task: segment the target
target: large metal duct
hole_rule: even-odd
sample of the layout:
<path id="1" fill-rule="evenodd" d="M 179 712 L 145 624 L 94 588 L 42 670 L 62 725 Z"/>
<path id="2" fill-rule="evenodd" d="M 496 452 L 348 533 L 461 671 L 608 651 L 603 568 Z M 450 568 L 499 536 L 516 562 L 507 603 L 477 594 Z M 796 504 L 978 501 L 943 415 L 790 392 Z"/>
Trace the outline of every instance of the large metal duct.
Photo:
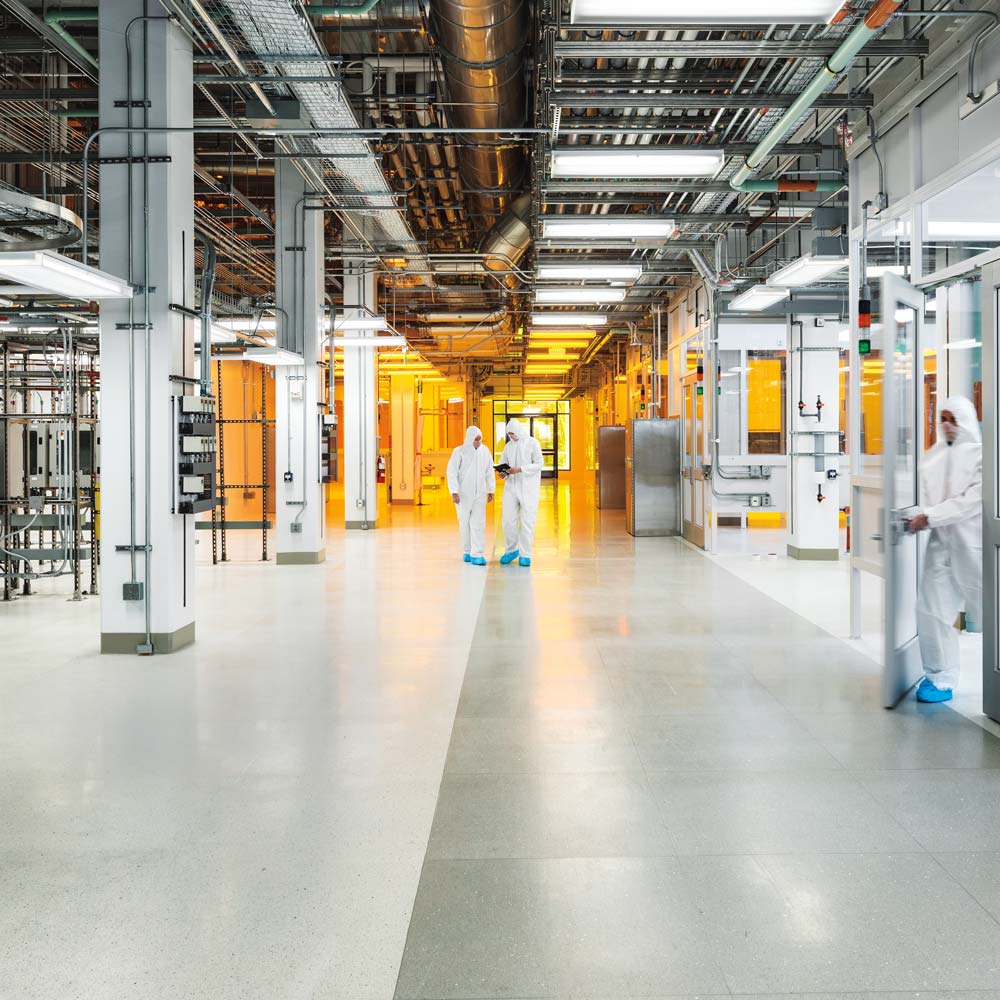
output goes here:
<path id="1" fill-rule="evenodd" d="M 448 120 L 456 128 L 518 128 L 526 123 L 526 91 L 524 77 L 524 52 L 528 31 L 527 0 L 435 0 L 430 17 L 443 58 L 450 103 Z M 516 188 L 522 181 L 525 169 L 524 147 L 515 142 L 477 135 L 464 138 L 459 162 L 464 188 L 473 191 Z M 471 206 L 481 220 L 501 216 L 509 199 L 504 195 L 472 194 Z"/>
<path id="2" fill-rule="evenodd" d="M 516 281 L 516 276 L 510 271 L 528 248 L 531 238 L 530 222 L 531 196 L 527 193 L 515 199 L 506 213 L 496 224 L 485 237 L 480 248 L 484 256 L 483 263 L 488 270 L 509 272 L 507 282 L 512 288 Z"/>

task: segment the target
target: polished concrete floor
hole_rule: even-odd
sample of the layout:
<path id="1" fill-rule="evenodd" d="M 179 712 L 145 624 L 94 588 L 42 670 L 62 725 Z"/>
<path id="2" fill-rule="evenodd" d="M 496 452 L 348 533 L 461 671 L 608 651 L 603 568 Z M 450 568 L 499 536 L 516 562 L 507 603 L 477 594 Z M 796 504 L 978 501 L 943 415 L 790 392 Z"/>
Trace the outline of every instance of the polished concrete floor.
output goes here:
<path id="1" fill-rule="evenodd" d="M 98 657 L 95 600 L 72 604 L 55 591 L 0 608 L 0 998 L 348 1000 L 566 1000 L 747 995 L 844 997 L 875 993 L 1000 1000 L 1000 740 L 946 706 L 878 708 L 877 664 L 677 539 L 629 539 L 620 512 L 596 512 L 586 491 L 544 499 L 534 568 L 466 566 L 457 561 L 456 526 L 444 504 L 393 512 L 391 529 L 370 534 L 333 532 L 322 567 L 282 567 L 256 562 L 252 541 L 233 542 L 234 562 L 199 572 L 199 643 L 173 657 Z"/>

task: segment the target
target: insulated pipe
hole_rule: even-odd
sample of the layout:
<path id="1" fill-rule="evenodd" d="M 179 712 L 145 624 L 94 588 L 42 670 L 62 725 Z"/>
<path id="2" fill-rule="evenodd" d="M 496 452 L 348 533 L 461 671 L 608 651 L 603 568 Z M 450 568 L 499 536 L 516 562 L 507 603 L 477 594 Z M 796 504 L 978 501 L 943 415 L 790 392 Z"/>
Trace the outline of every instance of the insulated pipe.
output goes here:
<path id="1" fill-rule="evenodd" d="M 52 11 L 45 14 L 44 20 L 68 45 L 94 68 L 98 67 L 98 60 L 86 49 L 63 27 L 64 23 L 93 22 L 98 20 L 97 8 L 85 10 L 62 10 Z"/>
<path id="2" fill-rule="evenodd" d="M 887 22 L 902 4 L 903 0 L 878 0 L 827 61 L 823 68 L 804 89 L 769 133 L 765 136 L 729 181 L 733 189 L 740 192 L 790 190 L 796 189 L 772 187 L 761 188 L 751 186 L 751 174 L 763 164 L 774 149 L 796 126 L 833 81 L 849 67 L 852 60 L 870 39 L 879 33 Z M 822 191 L 837 190 L 844 185 L 837 181 L 816 181 L 813 190 Z M 779 181 L 762 182 L 777 185 Z"/>
<path id="3" fill-rule="evenodd" d="M 331 17 L 354 16 L 363 16 L 372 11 L 378 4 L 380 0 L 363 0 L 361 4 L 342 6 L 318 5 L 310 5 L 304 9 L 311 16 Z"/>

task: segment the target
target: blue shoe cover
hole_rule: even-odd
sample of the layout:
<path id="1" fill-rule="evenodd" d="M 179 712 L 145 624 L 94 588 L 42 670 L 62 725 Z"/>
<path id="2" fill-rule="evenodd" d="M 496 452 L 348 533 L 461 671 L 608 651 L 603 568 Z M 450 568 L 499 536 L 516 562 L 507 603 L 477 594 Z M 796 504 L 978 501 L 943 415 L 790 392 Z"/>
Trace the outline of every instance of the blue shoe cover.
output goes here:
<path id="1" fill-rule="evenodd" d="M 530 557 L 521 557 L 519 560 L 519 565 L 523 567 L 530 567 L 531 561 Z"/>
<path id="2" fill-rule="evenodd" d="M 472 564 L 478 566 L 483 566 L 487 565 L 487 560 L 483 557 L 474 557 L 470 560 Z"/>
<path id="3" fill-rule="evenodd" d="M 463 561 L 466 563 L 470 563 L 473 561 L 471 555 L 467 553 L 463 555 Z"/>
<path id="4" fill-rule="evenodd" d="M 950 689 L 942 689 L 938 688 L 926 678 L 919 686 L 916 692 L 916 697 L 918 701 L 926 703 L 938 703 L 948 701 L 953 698 L 953 691 Z"/>
<path id="5" fill-rule="evenodd" d="M 519 552 L 515 551 L 513 552 L 504 554 L 500 559 L 500 563 L 503 565 L 507 565 L 514 561 L 514 560 L 518 558 Z"/>

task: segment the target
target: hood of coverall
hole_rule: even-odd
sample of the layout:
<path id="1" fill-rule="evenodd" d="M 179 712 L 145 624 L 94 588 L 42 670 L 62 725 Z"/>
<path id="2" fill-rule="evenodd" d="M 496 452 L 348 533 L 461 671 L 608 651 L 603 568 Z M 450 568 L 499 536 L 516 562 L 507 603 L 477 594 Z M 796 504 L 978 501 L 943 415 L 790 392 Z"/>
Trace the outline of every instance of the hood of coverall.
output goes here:
<path id="1" fill-rule="evenodd" d="M 961 396 L 948 397 L 940 406 L 939 414 L 945 411 L 950 411 L 955 418 L 958 428 L 958 433 L 954 444 L 981 444 L 982 439 L 981 432 L 974 404 L 968 398 Z M 945 442 L 943 432 L 939 432 L 939 441 Z"/>
<path id="2" fill-rule="evenodd" d="M 482 437 L 482 432 L 477 426 L 471 426 L 467 428 L 463 447 L 470 455 L 475 454 L 476 450 L 474 442 L 477 437 Z M 481 443 L 480 447 L 484 446 Z"/>
<path id="3" fill-rule="evenodd" d="M 517 440 L 523 440 L 528 436 L 523 424 L 516 419 L 511 418 L 506 425 L 506 431 L 508 435 L 512 434 L 516 435 Z"/>

